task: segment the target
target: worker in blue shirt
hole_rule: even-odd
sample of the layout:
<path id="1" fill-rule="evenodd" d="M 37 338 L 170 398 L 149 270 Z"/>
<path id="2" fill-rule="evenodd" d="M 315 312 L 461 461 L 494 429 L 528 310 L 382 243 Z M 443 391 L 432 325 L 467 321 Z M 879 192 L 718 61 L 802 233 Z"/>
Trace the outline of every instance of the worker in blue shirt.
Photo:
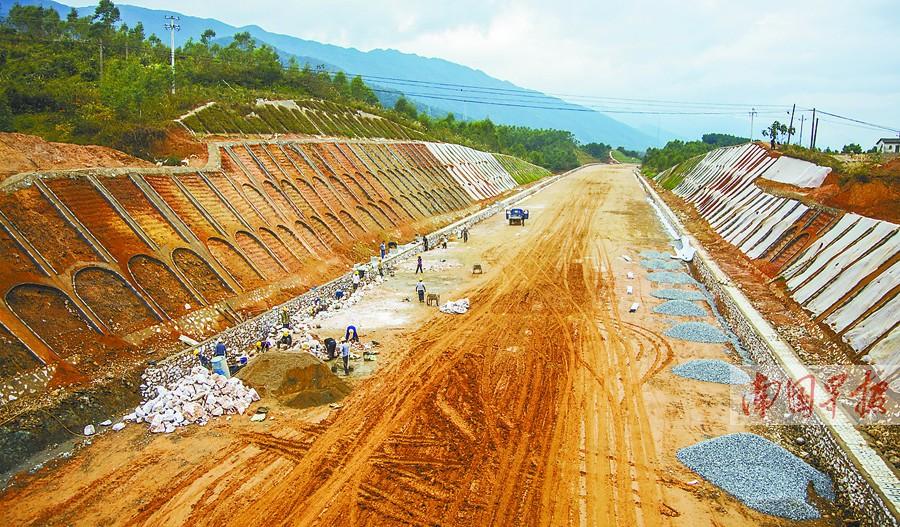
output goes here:
<path id="1" fill-rule="evenodd" d="M 349 376 L 350 370 L 349 366 L 350 354 L 350 344 L 346 339 L 341 342 L 340 348 L 340 352 L 342 359 L 345 376 Z"/>
<path id="2" fill-rule="evenodd" d="M 348 325 L 346 329 L 345 337 L 345 341 L 359 342 L 359 340 L 356 327 L 353 325 Z"/>

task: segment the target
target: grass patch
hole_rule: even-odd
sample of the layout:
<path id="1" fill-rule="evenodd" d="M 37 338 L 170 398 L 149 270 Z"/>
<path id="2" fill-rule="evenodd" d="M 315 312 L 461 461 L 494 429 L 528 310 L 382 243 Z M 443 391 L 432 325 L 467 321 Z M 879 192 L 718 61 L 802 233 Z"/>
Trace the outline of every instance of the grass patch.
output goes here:
<path id="1" fill-rule="evenodd" d="M 612 157 L 617 161 L 621 163 L 640 164 L 641 160 L 637 158 L 629 156 L 617 149 L 611 151 Z"/>

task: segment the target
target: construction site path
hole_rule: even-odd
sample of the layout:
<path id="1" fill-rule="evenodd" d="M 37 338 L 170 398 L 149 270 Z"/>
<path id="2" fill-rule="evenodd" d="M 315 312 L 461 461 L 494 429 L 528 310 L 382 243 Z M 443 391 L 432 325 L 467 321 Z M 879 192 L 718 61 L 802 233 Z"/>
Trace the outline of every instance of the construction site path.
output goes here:
<path id="1" fill-rule="evenodd" d="M 485 274 L 462 278 L 458 288 L 472 303 L 464 315 L 446 315 L 424 305 L 395 342 L 395 350 L 371 376 L 357 380 L 341 409 L 286 410 L 264 423 L 250 423 L 245 415 L 152 438 L 137 426 L 103 437 L 65 463 L 11 487 L 0 498 L 0 513 L 9 525 L 439 525 L 702 526 L 787 525 L 792 523 L 757 513 L 698 477 L 675 460 L 676 449 L 741 428 L 729 423 L 729 387 L 675 377 L 669 367 L 694 358 L 726 358 L 723 346 L 670 340 L 661 335 L 672 321 L 649 310 L 660 302 L 649 295 L 653 287 L 638 263 L 641 250 L 669 250 L 668 241 L 629 165 L 585 167 L 523 202 L 531 215 L 525 227 L 509 226 L 499 214 L 472 229 L 469 244 L 451 243 L 484 264 Z M 409 271 L 397 271 L 401 281 L 414 278 Z M 637 313 L 628 313 L 633 301 L 642 304 Z"/>

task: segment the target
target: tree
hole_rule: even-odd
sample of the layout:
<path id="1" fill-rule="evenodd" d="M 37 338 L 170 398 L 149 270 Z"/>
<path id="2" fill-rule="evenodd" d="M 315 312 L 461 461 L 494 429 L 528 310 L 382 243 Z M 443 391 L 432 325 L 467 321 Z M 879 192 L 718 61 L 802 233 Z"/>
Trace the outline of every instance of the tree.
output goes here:
<path id="1" fill-rule="evenodd" d="M 763 136 L 770 137 L 771 146 L 773 149 L 777 146 L 779 136 L 781 136 L 795 133 L 794 127 L 789 127 L 785 124 L 783 124 L 776 120 L 766 129 L 762 131 Z"/>
<path id="2" fill-rule="evenodd" d="M 255 46 L 255 42 L 250 33 L 245 31 L 233 34 L 233 40 L 231 46 L 235 47 L 240 50 L 252 50 Z"/>
<path id="3" fill-rule="evenodd" d="M 416 107 L 409 100 L 402 96 L 398 98 L 394 106 L 394 110 L 399 113 L 408 117 L 415 119 L 418 113 Z M 453 115 L 449 114 L 451 116 Z"/>
<path id="4" fill-rule="evenodd" d="M 208 48 L 212 39 L 216 37 L 216 32 L 208 27 L 207 29 L 202 32 L 200 39 L 201 43 Z"/>
<path id="5" fill-rule="evenodd" d="M 107 31 L 111 30 L 114 24 L 120 20 L 120 11 L 111 0 L 100 0 L 96 8 L 93 17 L 93 21 Z"/>
<path id="6" fill-rule="evenodd" d="M 860 154 L 863 152 L 862 147 L 858 144 L 852 143 L 843 146 L 841 153 L 846 154 Z"/>
<path id="7" fill-rule="evenodd" d="M 356 75 L 350 83 L 350 95 L 353 99 L 361 101 L 374 106 L 380 105 L 378 99 L 372 89 L 367 86 L 359 75 Z"/>

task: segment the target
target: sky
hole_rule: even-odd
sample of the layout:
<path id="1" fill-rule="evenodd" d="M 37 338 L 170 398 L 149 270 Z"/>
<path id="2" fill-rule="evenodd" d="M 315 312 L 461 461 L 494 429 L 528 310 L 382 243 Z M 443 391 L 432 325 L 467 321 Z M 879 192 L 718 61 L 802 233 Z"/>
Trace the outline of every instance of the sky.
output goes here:
<path id="1" fill-rule="evenodd" d="M 694 138 L 709 130 L 746 135 L 750 134 L 750 108 L 757 108 L 753 137 L 758 138 L 766 123 L 790 120 L 783 107 L 815 108 L 900 130 L 900 3 L 895 0 L 793 0 L 741 2 L 726 0 L 537 1 L 463 0 L 448 2 L 429 0 L 312 0 L 308 1 L 130 0 L 121 2 L 216 19 L 237 26 L 254 24 L 271 31 L 363 50 L 385 48 L 458 62 L 524 87 L 564 96 L 570 101 L 620 111 L 727 111 L 734 115 L 609 115 L 648 132 Z M 817 145 L 837 147 L 853 141 L 869 148 L 879 138 L 898 134 L 852 124 L 820 114 Z M 675 103 L 616 101 L 586 97 L 664 100 Z M 737 104 L 741 106 L 696 106 L 684 102 Z M 808 143 L 808 121 L 803 138 Z M 794 126 L 799 130 L 799 112 Z"/>

